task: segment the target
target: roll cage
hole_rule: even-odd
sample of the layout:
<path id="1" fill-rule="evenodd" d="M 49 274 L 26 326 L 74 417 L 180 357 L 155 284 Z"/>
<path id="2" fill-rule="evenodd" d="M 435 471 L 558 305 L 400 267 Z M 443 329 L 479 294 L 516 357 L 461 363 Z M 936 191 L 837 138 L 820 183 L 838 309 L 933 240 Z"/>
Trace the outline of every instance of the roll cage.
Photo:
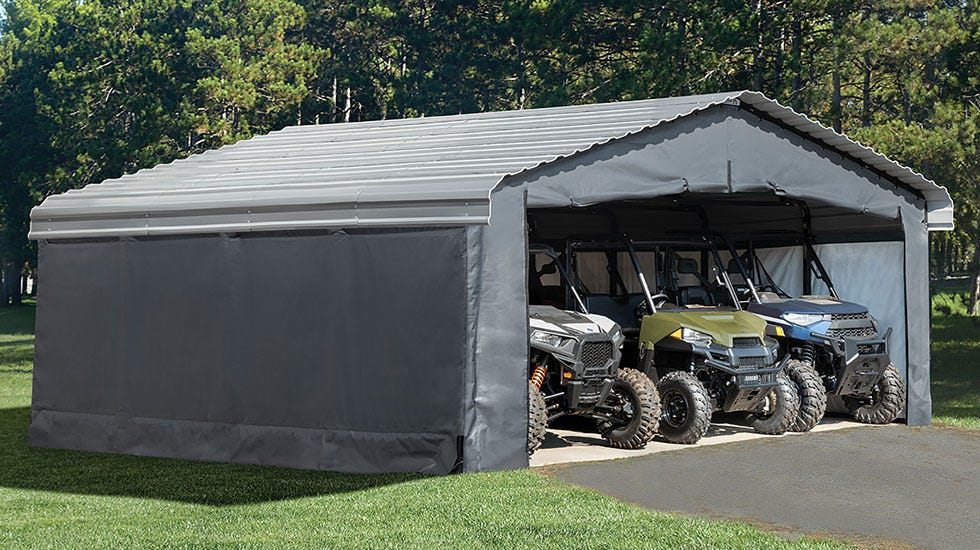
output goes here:
<path id="1" fill-rule="evenodd" d="M 759 301 L 757 290 L 774 292 L 781 298 L 792 298 L 775 281 L 756 252 L 757 245 L 782 246 L 801 246 L 803 250 L 804 270 L 803 295 L 812 295 L 814 280 L 820 281 L 827 287 L 829 295 L 835 299 L 840 299 L 829 273 L 822 263 L 809 236 L 804 232 L 771 232 L 738 235 L 734 240 L 743 245 L 743 252 L 738 253 L 736 247 L 732 244 L 732 240 L 721 234 L 708 234 L 709 238 L 720 240 L 729 251 L 733 259 L 727 268 L 730 273 L 742 275 L 753 292 L 755 300 Z"/>
<path id="2" fill-rule="evenodd" d="M 655 313 L 660 309 L 683 309 L 697 307 L 730 307 L 738 310 L 742 308 L 716 246 L 708 238 L 692 239 L 670 239 L 635 242 L 623 237 L 622 240 L 588 241 L 569 241 L 566 246 L 567 273 L 576 286 L 584 292 L 583 302 L 609 302 L 603 310 L 615 305 L 636 307 L 643 303 L 648 313 Z M 603 293 L 593 292 L 582 278 L 580 266 L 581 256 L 586 253 L 602 253 L 605 257 L 605 267 L 609 277 L 607 291 Z M 639 284 L 639 292 L 630 289 L 621 270 L 619 259 L 622 253 L 626 254 Z M 653 254 L 654 270 L 653 291 L 647 281 L 638 253 Z M 681 284 L 680 275 L 692 275 L 698 284 Z M 635 319 L 628 326 L 636 325 Z"/>

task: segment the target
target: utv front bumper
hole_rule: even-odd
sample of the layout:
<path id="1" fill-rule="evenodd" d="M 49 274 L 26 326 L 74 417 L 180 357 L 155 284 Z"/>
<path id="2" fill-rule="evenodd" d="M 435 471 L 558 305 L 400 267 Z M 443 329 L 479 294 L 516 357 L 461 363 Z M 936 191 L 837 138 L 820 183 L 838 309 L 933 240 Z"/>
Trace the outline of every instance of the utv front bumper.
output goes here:
<path id="1" fill-rule="evenodd" d="M 565 389 L 565 399 L 568 408 L 573 411 L 578 411 L 589 410 L 604 402 L 611 390 L 614 380 L 613 378 L 597 378 L 599 379 L 573 380 L 566 382 Z"/>
<path id="2" fill-rule="evenodd" d="M 837 378 L 837 383 L 829 392 L 836 395 L 866 397 L 879 381 L 885 370 L 891 363 L 887 342 L 893 329 L 889 328 L 883 336 L 865 339 L 853 338 L 841 338 L 823 337 L 835 354 L 842 358 L 841 362 L 843 366 Z"/>
<path id="3" fill-rule="evenodd" d="M 621 357 L 621 351 L 618 344 L 605 335 L 596 334 L 581 336 L 573 354 L 569 355 L 553 354 L 562 364 L 561 382 L 564 388 L 565 413 L 575 414 L 589 411 L 604 402 L 611 390 Z"/>
<path id="4" fill-rule="evenodd" d="M 734 376 L 733 382 L 740 387 L 770 387 L 775 385 L 775 374 L 782 369 L 782 363 L 777 363 L 778 344 L 770 340 L 772 344 L 768 346 L 761 345 L 742 347 L 729 347 L 716 344 L 706 347 L 694 345 L 693 350 L 694 354 L 702 357 L 706 365 Z"/>
<path id="5" fill-rule="evenodd" d="M 753 410 L 758 408 L 771 388 L 777 385 L 776 375 L 783 369 L 787 359 L 777 362 L 778 343 L 767 346 L 738 347 L 732 348 L 713 344 L 709 347 L 694 346 L 694 353 L 703 357 L 705 365 L 731 375 L 730 384 L 725 394 L 724 402 L 717 405 L 726 412 Z"/>

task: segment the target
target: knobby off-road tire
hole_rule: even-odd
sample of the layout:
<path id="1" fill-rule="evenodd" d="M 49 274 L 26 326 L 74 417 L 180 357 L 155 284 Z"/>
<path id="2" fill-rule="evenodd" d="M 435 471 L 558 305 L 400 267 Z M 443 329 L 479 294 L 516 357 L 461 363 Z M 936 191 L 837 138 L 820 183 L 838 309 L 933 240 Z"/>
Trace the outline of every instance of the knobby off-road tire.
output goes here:
<path id="1" fill-rule="evenodd" d="M 529 398 L 527 450 L 529 457 L 539 448 L 545 438 L 548 418 L 547 407 L 544 397 L 539 389 L 529 382 Z"/>
<path id="2" fill-rule="evenodd" d="M 705 434 L 710 426 L 712 410 L 708 394 L 703 384 L 692 374 L 681 371 L 672 371 L 662 377 L 657 385 L 661 403 L 660 434 L 669 442 L 683 444 L 693 444 L 700 440 Z"/>
<path id="3" fill-rule="evenodd" d="M 748 415 L 749 422 L 757 433 L 772 435 L 779 435 L 788 431 L 798 415 L 800 403 L 800 399 L 795 386 L 785 373 L 779 372 L 776 376 L 776 384 L 772 389 L 768 397 L 768 410 L 764 412 L 756 412 Z"/>
<path id="4" fill-rule="evenodd" d="M 629 423 L 619 426 L 612 426 L 602 431 L 602 435 L 611 447 L 627 449 L 638 449 L 644 447 L 656 433 L 660 416 L 660 407 L 659 396 L 655 385 L 649 377 L 640 371 L 629 368 L 621 368 L 617 373 L 611 392 L 610 399 L 614 394 L 627 403 L 632 416 Z"/>
<path id="5" fill-rule="evenodd" d="M 790 431 L 799 432 L 808 432 L 819 423 L 825 415 L 827 406 L 827 395 L 820 376 L 810 364 L 796 359 L 790 359 L 786 365 L 784 371 L 796 388 L 800 400 L 799 411 L 795 420 L 790 427 Z"/>
<path id="6" fill-rule="evenodd" d="M 851 398 L 845 398 L 845 403 L 857 421 L 870 424 L 886 424 L 892 422 L 899 415 L 906 400 L 906 389 L 898 372 L 891 363 L 885 370 L 882 377 L 872 391 L 872 395 L 867 399 L 862 400 Z"/>

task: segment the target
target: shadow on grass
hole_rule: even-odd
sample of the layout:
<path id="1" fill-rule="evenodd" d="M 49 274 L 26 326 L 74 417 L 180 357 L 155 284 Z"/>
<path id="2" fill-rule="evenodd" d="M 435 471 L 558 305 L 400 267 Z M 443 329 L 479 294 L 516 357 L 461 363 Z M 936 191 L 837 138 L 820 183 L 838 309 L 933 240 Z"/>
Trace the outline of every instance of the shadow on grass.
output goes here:
<path id="1" fill-rule="evenodd" d="M 258 466 L 235 465 L 35 448 L 26 446 L 26 435 L 30 412 L 29 407 L 0 409 L 0 487 L 52 492 L 159 499 L 215 506 L 229 506 L 359 491 L 412 480 L 420 476 L 404 474 L 371 475 L 310 471 Z"/>

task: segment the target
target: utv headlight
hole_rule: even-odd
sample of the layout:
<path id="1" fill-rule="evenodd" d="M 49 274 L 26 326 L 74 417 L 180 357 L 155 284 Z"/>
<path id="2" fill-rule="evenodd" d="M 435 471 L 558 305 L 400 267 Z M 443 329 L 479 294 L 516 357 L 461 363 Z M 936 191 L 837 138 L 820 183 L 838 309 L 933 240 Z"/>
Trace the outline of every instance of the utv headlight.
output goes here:
<path id="1" fill-rule="evenodd" d="M 688 343 L 705 347 L 710 345 L 713 341 L 712 337 L 705 333 L 689 328 L 681 328 L 670 335 L 673 337 Z"/>
<path id="2" fill-rule="evenodd" d="M 619 325 L 614 325 L 609 333 L 610 337 L 616 345 L 621 344 L 623 339 L 624 339 L 622 331 Z"/>
<path id="3" fill-rule="evenodd" d="M 530 342 L 558 349 L 569 354 L 574 354 L 575 340 L 571 338 L 565 338 L 558 335 L 540 331 L 534 331 L 530 337 Z"/>
<path id="4" fill-rule="evenodd" d="M 802 326 L 808 326 L 823 321 L 830 321 L 830 315 L 816 314 L 784 313 L 781 317 L 791 324 Z"/>

